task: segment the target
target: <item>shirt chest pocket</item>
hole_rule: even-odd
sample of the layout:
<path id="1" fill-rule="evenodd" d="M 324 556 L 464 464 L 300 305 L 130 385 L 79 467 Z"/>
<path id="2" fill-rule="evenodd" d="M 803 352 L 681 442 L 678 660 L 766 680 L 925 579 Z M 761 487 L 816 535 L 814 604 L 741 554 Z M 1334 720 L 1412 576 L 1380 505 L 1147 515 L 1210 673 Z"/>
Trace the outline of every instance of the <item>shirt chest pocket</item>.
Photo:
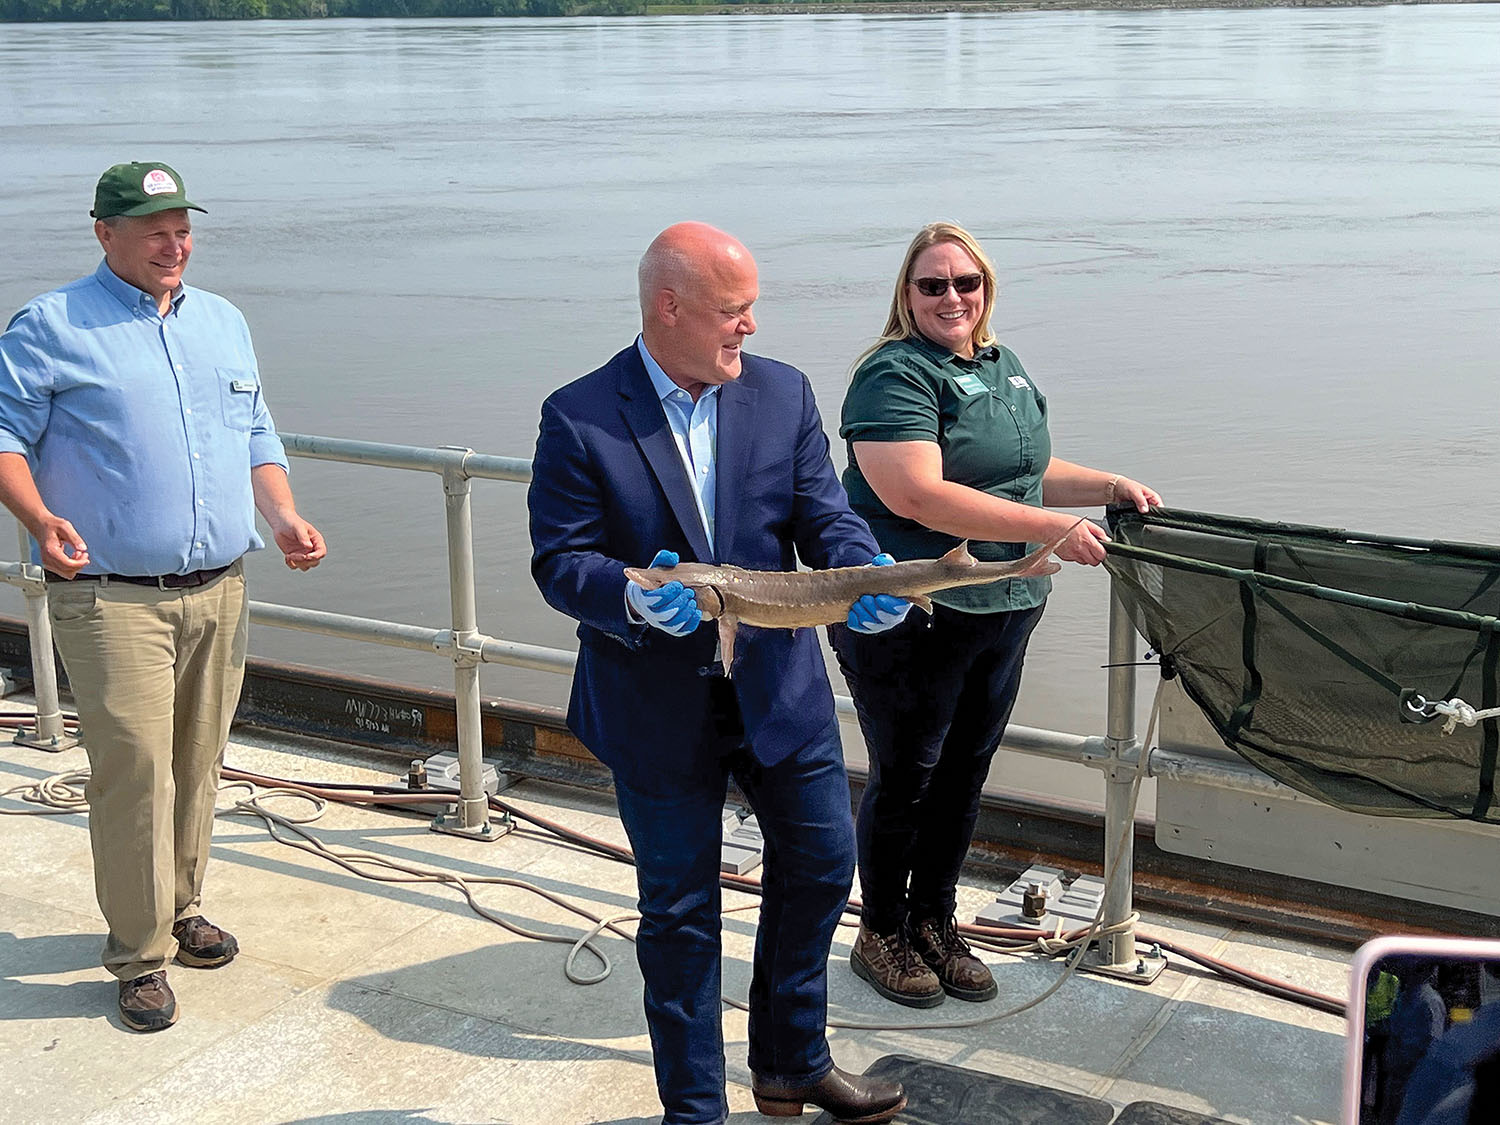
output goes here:
<path id="1" fill-rule="evenodd" d="M 231 429 L 244 432 L 250 431 L 253 422 L 255 401 L 259 388 L 255 372 L 251 369 L 217 368 L 216 373 L 219 386 L 224 424 Z"/>
<path id="2" fill-rule="evenodd" d="M 1045 429 L 1047 424 L 1047 399 L 1039 392 L 1029 388 L 1016 396 L 1011 403 L 1018 427 L 1034 439 L 1037 431 Z"/>
<path id="3" fill-rule="evenodd" d="M 945 479 L 992 493 L 998 485 L 1020 482 L 1044 468 L 1051 451 L 1046 438 L 1045 399 L 1028 385 L 1021 387 L 1005 382 L 995 390 L 971 374 L 954 377 L 945 393 L 940 424 L 939 442 L 943 450 L 943 472 Z"/>
<path id="4" fill-rule="evenodd" d="M 956 442 L 972 441 L 977 437 L 986 442 L 998 439 L 1011 445 L 1018 423 L 1012 403 L 973 375 L 961 375 L 950 380 L 944 390 L 939 412 L 939 443 L 945 445 Z"/>

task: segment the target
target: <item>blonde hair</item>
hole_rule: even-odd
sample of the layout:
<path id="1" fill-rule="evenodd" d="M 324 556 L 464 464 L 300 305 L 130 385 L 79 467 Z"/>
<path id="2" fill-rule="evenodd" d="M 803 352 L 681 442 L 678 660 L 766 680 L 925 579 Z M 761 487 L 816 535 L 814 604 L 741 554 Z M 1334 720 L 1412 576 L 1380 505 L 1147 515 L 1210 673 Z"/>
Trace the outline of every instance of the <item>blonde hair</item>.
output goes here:
<path id="1" fill-rule="evenodd" d="M 996 273 L 992 263 L 975 238 L 962 227 L 954 223 L 940 221 L 927 224 L 916 235 L 907 249 L 898 274 L 889 315 L 884 329 L 876 341 L 856 358 L 851 368 L 851 372 L 887 343 L 904 340 L 919 334 L 912 311 L 908 289 L 915 260 L 926 248 L 945 243 L 953 243 L 962 247 L 978 265 L 984 280 L 984 305 L 970 338 L 975 351 L 996 344 L 996 338 L 990 328 L 990 318 L 995 304 L 997 285 Z"/>

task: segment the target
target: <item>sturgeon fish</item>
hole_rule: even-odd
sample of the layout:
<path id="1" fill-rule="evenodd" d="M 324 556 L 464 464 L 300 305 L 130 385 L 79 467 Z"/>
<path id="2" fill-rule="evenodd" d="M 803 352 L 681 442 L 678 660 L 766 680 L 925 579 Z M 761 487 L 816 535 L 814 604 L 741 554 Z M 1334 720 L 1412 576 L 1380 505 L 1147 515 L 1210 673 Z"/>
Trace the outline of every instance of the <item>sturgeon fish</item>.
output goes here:
<path id="1" fill-rule="evenodd" d="M 1049 556 L 1066 539 L 1066 535 L 1013 562 L 982 562 L 972 557 L 966 540 L 939 559 L 902 561 L 886 566 L 865 566 L 794 572 L 745 570 L 736 566 L 690 562 L 671 567 L 624 568 L 624 577 L 646 590 L 654 590 L 676 580 L 693 589 L 703 618 L 718 621 L 720 648 L 726 676 L 731 672 L 737 628 L 742 624 L 766 628 L 796 629 L 845 621 L 853 601 L 866 594 L 888 594 L 904 598 L 931 615 L 933 606 L 927 594 L 952 588 L 1050 574 L 1062 568 Z"/>

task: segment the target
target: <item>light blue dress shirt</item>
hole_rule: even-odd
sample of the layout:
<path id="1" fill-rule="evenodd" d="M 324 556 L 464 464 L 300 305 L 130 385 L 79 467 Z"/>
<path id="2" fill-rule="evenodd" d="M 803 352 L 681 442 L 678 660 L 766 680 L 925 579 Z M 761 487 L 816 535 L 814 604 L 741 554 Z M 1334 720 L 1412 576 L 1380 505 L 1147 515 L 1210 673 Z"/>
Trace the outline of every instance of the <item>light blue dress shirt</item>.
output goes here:
<path id="1" fill-rule="evenodd" d="M 43 500 L 54 514 L 69 521 L 88 545 L 91 562 L 84 572 L 158 576 L 225 566 L 264 543 L 255 530 L 251 467 L 269 463 L 286 467 L 286 455 L 262 398 L 257 365 L 245 319 L 231 303 L 214 294 L 182 285 L 164 318 L 150 295 L 123 281 L 102 262 L 94 274 L 34 299 L 17 313 L 0 339 L 0 451 L 27 455 Z"/>
<path id="2" fill-rule="evenodd" d="M 638 336 L 636 343 L 649 377 L 660 400 L 694 494 L 709 546 L 713 550 L 716 482 L 716 463 L 719 386 L 711 386 L 704 390 L 695 403 L 687 391 L 677 386 L 666 374 L 649 352 L 642 337 Z"/>

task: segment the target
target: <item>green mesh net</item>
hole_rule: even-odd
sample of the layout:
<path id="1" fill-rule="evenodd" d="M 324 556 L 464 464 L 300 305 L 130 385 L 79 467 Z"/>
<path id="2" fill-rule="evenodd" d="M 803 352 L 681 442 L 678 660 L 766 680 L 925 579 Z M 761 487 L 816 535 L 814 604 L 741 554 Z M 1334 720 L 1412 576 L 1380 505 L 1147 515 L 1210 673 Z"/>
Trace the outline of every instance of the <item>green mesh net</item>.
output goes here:
<path id="1" fill-rule="evenodd" d="M 1451 717 L 1432 706 L 1460 701 L 1477 713 L 1500 707 L 1500 548 L 1403 539 L 1160 508 L 1144 516 L 1134 511 L 1111 511 L 1108 568 L 1133 622 L 1230 747 L 1277 780 L 1340 808 L 1377 815 L 1460 818 L 1500 823 L 1494 792 L 1500 717 L 1444 731 Z"/>

